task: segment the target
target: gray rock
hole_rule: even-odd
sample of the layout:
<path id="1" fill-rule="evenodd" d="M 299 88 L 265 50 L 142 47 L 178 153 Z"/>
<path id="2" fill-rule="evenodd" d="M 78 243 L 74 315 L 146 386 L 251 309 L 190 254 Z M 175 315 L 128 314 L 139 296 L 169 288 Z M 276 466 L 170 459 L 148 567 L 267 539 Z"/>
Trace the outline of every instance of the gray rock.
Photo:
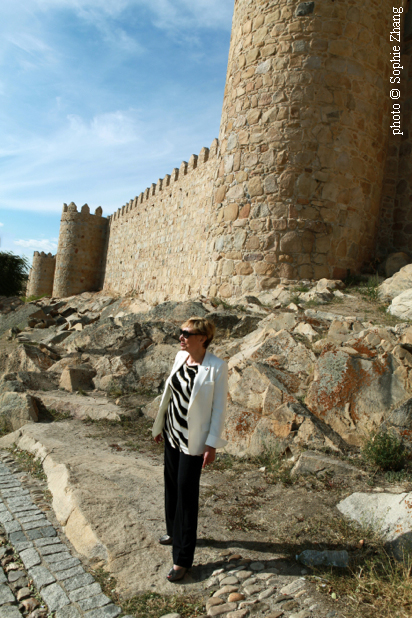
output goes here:
<path id="1" fill-rule="evenodd" d="M 181 618 L 181 615 L 177 613 L 170 613 L 166 615 L 164 615 L 161 617 L 159 618 Z"/>
<path id="2" fill-rule="evenodd" d="M 18 581 L 21 578 L 25 577 L 25 573 L 24 572 L 20 570 L 15 570 L 17 571 L 10 571 L 7 576 L 8 577 L 8 581 L 11 583 Z"/>
<path id="3" fill-rule="evenodd" d="M 44 588 L 40 593 L 46 604 L 47 604 L 50 611 L 55 611 L 65 606 L 70 604 L 70 601 L 66 594 L 58 583 L 54 583 Z"/>
<path id="4" fill-rule="evenodd" d="M 3 606 L 1 609 L 1 618 L 22 618 L 22 614 L 20 612 L 17 607 L 8 605 L 9 606 Z"/>
<path id="5" fill-rule="evenodd" d="M 23 542 L 27 541 L 25 534 L 21 531 L 17 532 L 16 532 L 9 534 L 9 539 L 10 541 L 13 545 L 18 542 Z"/>
<path id="6" fill-rule="evenodd" d="M 72 605 L 68 605 L 70 606 L 66 606 L 59 610 L 55 613 L 55 618 L 81 618 L 81 615 L 78 609 L 74 606 Z"/>
<path id="7" fill-rule="evenodd" d="M 35 545 L 38 547 L 48 546 L 50 545 L 61 544 L 61 540 L 57 537 L 53 537 L 55 538 L 42 538 L 35 540 Z"/>
<path id="8" fill-rule="evenodd" d="M 15 598 L 9 587 L 5 584 L 0 584 L 0 606 L 5 604 L 6 603 L 13 603 L 15 602 Z"/>
<path id="9" fill-rule="evenodd" d="M 7 581 L 6 575 L 5 574 L 3 570 L 0 565 L 0 584 L 1 584 Z"/>
<path id="10" fill-rule="evenodd" d="M 40 514 L 33 513 L 27 514 L 27 512 L 22 516 L 17 516 L 17 513 L 16 516 L 24 527 L 24 524 L 33 522 L 37 521 L 41 521 L 44 523 L 45 519 L 44 514 L 40 513 Z"/>
<path id="11" fill-rule="evenodd" d="M 0 512 L 0 523 L 4 523 L 9 522 L 13 520 L 13 516 L 7 511 L 4 511 Z"/>
<path id="12" fill-rule="evenodd" d="M 28 570 L 29 576 L 33 581 L 36 587 L 39 591 L 43 586 L 54 583 L 56 580 L 52 574 L 46 567 L 42 566 L 36 566 Z"/>
<path id="13" fill-rule="evenodd" d="M 281 588 L 279 592 L 283 595 L 292 595 L 306 587 L 306 580 L 302 578 L 300 578 L 295 580 L 289 584 Z"/>
<path id="14" fill-rule="evenodd" d="M 89 612 L 86 614 L 87 618 L 115 618 L 122 612 L 121 608 L 111 604 Z"/>
<path id="15" fill-rule="evenodd" d="M 44 557 L 44 558 L 47 563 L 55 565 L 55 563 L 61 562 L 72 558 L 71 554 L 67 551 L 67 547 L 66 546 L 66 551 L 60 552 L 56 554 L 51 554 Z"/>
<path id="16" fill-rule="evenodd" d="M 33 548 L 29 548 L 20 552 L 20 557 L 26 569 L 29 569 L 35 566 L 40 564 L 41 559 L 37 551 Z"/>
<path id="17" fill-rule="evenodd" d="M 73 591 L 69 595 L 71 601 L 76 602 L 97 595 L 101 594 L 102 591 L 99 583 L 95 582 Z"/>
<path id="18" fill-rule="evenodd" d="M 358 468 L 333 458 L 322 455 L 312 451 L 307 451 L 302 453 L 299 459 L 291 471 L 293 475 L 299 474 L 304 475 L 323 473 L 327 471 L 341 476 L 366 474 Z"/>
<path id="19" fill-rule="evenodd" d="M 56 577 L 59 581 L 63 581 L 76 576 L 82 576 L 85 572 L 83 568 L 79 563 L 78 565 L 73 567 L 62 570 L 56 571 Z"/>
<path id="20" fill-rule="evenodd" d="M 43 516 L 40 520 L 32 521 L 31 521 L 24 523 L 22 521 L 22 526 L 24 530 L 33 530 L 37 529 L 42 528 L 48 523 L 48 520 L 44 517 Z"/>
<path id="21" fill-rule="evenodd" d="M 98 594 L 98 595 L 81 600 L 78 601 L 78 604 L 83 611 L 86 611 L 102 607 L 110 603 L 110 598 L 103 594 Z"/>
<path id="22" fill-rule="evenodd" d="M 47 544 L 49 545 L 39 546 L 39 552 L 44 556 L 46 556 L 63 552 L 67 552 L 67 548 L 68 549 L 66 545 L 60 542 L 61 543 Z"/>
<path id="23" fill-rule="evenodd" d="M 14 543 L 14 546 L 16 550 L 20 553 L 20 552 L 33 546 L 32 542 L 30 541 L 21 541 L 23 542 L 18 542 Z"/>
<path id="24" fill-rule="evenodd" d="M 94 579 L 92 575 L 88 573 L 84 572 L 68 579 L 66 578 L 64 585 L 66 590 L 70 592 L 78 589 L 93 583 Z"/>
<path id="25" fill-rule="evenodd" d="M 63 560 L 59 562 L 55 562 L 51 563 L 51 568 L 52 568 L 54 572 L 59 573 L 58 572 L 67 570 L 80 564 L 80 560 L 76 558 L 70 557 L 70 558 Z M 49 558 L 50 557 L 47 557 L 46 561 L 50 563 Z"/>
<path id="26" fill-rule="evenodd" d="M 378 532 L 382 534 L 398 560 L 402 560 L 405 554 L 412 554 L 412 523 L 410 511 L 410 506 L 412 502 L 412 492 L 408 493 L 395 494 L 381 493 L 377 494 L 356 492 L 336 505 L 339 511 L 344 515 L 364 526 L 368 525 Z"/>
<path id="27" fill-rule="evenodd" d="M 254 562 L 249 565 L 249 567 L 250 569 L 255 572 L 264 570 L 265 567 L 263 563 L 261 562 Z"/>

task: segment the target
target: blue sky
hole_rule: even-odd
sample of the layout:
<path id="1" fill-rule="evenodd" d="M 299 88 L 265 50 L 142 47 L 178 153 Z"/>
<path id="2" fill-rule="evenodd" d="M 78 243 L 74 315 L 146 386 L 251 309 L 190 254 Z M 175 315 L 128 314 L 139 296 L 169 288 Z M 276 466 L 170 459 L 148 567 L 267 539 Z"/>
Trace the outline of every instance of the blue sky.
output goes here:
<path id="1" fill-rule="evenodd" d="M 79 207 L 87 202 L 92 209 L 101 205 L 106 216 L 165 175 L 218 136 L 230 37 L 233 0 L 4 0 L 0 5 L 0 225 L 1 249 L 31 256 L 34 250 L 56 251 L 62 202 L 74 201 Z"/>

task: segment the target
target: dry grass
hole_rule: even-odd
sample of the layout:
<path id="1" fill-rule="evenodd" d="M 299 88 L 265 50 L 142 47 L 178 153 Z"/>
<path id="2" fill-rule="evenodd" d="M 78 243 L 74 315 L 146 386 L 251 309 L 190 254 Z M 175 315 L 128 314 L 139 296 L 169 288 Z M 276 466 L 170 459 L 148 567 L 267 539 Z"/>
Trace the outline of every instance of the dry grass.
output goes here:
<path id="1" fill-rule="evenodd" d="M 193 618 L 204 616 L 204 602 L 201 597 L 194 595 L 164 595 L 154 592 L 148 592 L 123 600 L 116 591 L 116 582 L 115 578 L 101 568 L 95 570 L 89 569 L 95 579 L 101 586 L 104 594 L 108 595 L 114 603 L 122 608 L 124 614 L 133 616 L 136 618 L 159 618 L 170 613 L 175 613 L 180 614 L 182 618 Z"/>

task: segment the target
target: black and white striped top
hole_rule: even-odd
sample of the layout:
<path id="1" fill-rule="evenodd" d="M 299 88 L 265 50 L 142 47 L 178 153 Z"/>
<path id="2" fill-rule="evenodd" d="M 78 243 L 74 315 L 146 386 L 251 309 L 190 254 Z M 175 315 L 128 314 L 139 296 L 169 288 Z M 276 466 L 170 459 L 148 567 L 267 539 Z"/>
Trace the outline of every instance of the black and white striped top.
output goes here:
<path id="1" fill-rule="evenodd" d="M 182 366 L 173 376 L 170 383 L 171 393 L 171 397 L 169 402 L 164 430 L 165 436 L 171 446 L 188 455 L 188 425 L 187 418 L 189 401 L 198 369 L 198 365 L 188 366 L 185 362 Z"/>

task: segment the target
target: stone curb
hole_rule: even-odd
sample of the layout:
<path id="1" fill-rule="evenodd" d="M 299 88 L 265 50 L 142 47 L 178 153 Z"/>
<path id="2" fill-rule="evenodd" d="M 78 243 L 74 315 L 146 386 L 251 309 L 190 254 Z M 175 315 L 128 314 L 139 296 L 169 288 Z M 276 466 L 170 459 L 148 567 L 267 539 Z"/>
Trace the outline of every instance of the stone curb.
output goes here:
<path id="1" fill-rule="evenodd" d="M 103 594 L 100 586 L 91 575 L 84 570 L 79 559 L 73 556 L 65 543 L 61 541 L 56 530 L 48 520 L 45 515 L 32 501 L 29 491 L 23 488 L 17 476 L 7 466 L 6 461 L 13 461 L 7 455 L 0 455 L 0 522 L 10 543 L 18 554 L 26 570 L 50 612 L 55 612 L 55 618 L 116 618 L 122 614 L 121 608 L 112 604 L 110 598 Z M 8 585 L 6 575 L 0 566 L 0 615 L 5 618 L 22 618 L 22 614 L 16 606 L 18 602 Z"/>

